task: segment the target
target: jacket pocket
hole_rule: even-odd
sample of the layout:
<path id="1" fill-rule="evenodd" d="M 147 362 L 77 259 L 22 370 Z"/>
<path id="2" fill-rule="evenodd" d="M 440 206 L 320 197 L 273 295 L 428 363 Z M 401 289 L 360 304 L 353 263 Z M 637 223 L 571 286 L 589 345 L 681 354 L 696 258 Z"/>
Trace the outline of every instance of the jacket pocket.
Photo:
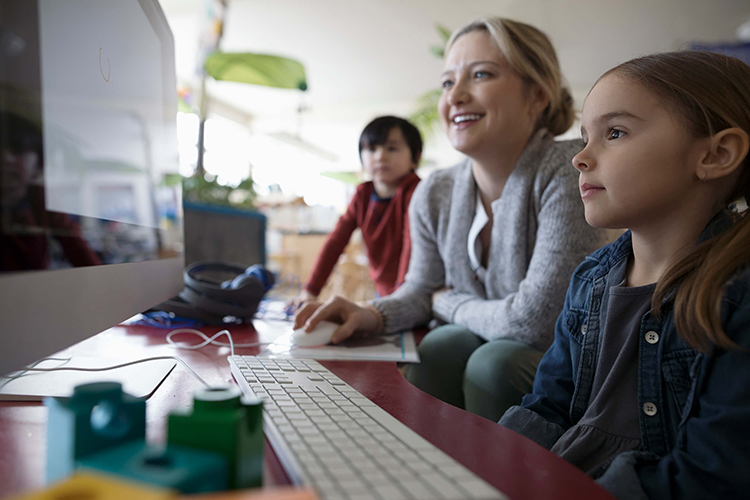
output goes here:
<path id="1" fill-rule="evenodd" d="M 571 338 L 573 338 L 581 347 L 584 343 L 584 338 L 586 334 L 587 326 L 587 316 L 586 312 L 580 309 L 575 309 L 571 308 L 566 312 L 565 321 L 564 319 L 565 326 Z"/>
<path id="2" fill-rule="evenodd" d="M 692 349 L 681 349 L 666 353 L 663 358 L 661 364 L 663 376 L 667 388 L 680 415 L 684 414 L 686 403 L 687 402 L 696 377 L 695 362 L 699 353 Z"/>

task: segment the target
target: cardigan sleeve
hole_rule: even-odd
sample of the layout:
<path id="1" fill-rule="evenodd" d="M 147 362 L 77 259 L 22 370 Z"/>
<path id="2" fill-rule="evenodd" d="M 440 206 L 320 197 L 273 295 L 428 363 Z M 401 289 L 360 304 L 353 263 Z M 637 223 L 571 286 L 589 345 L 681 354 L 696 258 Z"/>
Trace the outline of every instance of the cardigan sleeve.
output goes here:
<path id="1" fill-rule="evenodd" d="M 435 216 L 430 216 L 430 197 L 435 195 L 432 191 L 435 175 L 432 176 L 418 184 L 415 190 L 408 210 L 411 241 L 411 253 L 404 283 L 392 294 L 384 298 L 374 300 L 372 304 L 379 309 L 383 316 L 385 323 L 384 333 L 392 333 L 413 328 L 428 323 L 432 317 L 432 293 L 444 285 L 445 279 L 445 267 L 437 244 Z"/>
<path id="2" fill-rule="evenodd" d="M 405 277 L 408 270 L 411 253 L 411 241 L 409 217 L 409 209 L 411 200 L 413 196 L 414 190 L 418 184 L 416 182 L 404 195 L 404 204 L 405 208 L 403 217 L 404 223 L 402 237 L 402 247 L 396 283 L 395 284 L 397 289 L 405 281 Z"/>
<path id="3" fill-rule="evenodd" d="M 583 261 L 586 255 L 605 243 L 606 233 L 589 226 L 586 222 L 578 188 L 577 172 L 567 164 L 558 166 L 542 191 L 538 202 L 536 240 L 526 275 L 518 285 L 518 289 L 501 299 L 489 300 L 467 293 L 451 290 L 440 295 L 433 306 L 435 314 L 448 322 L 464 326 L 485 340 L 507 338 L 520 341 L 544 352 L 552 344 L 555 321 L 562 307 L 568 282 L 576 266 Z"/>
<path id="4" fill-rule="evenodd" d="M 358 211 L 362 209 L 362 201 L 365 191 L 360 184 L 345 213 L 340 217 L 334 230 L 329 236 L 320 252 L 306 285 L 305 289 L 317 296 L 321 291 L 349 241 L 358 224 L 357 219 Z"/>

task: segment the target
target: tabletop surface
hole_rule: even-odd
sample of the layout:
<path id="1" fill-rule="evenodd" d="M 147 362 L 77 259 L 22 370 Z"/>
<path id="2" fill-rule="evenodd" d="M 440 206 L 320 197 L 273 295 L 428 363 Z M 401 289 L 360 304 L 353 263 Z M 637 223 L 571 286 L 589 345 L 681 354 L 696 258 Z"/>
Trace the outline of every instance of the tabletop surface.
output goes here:
<path id="1" fill-rule="evenodd" d="M 379 406 L 472 471 L 513 499 L 609 499 L 613 498 L 578 469 L 531 441 L 495 423 L 435 399 L 413 386 L 403 378 L 394 362 L 346 361 L 320 361 L 323 365 Z M 39 403 L 5 403 L 0 403 L 0 498 L 44 486 L 47 409 Z M 72 347 L 74 354 L 134 359 L 166 355 L 179 356 L 211 385 L 234 384 L 226 358 L 229 354 L 229 348 L 210 346 L 195 351 L 178 349 L 165 343 L 166 330 L 140 326 L 117 326 Z M 171 411 L 192 406 L 192 392 L 203 386 L 179 364 L 147 401 L 147 441 L 162 444 L 166 439 L 166 418 Z M 288 478 L 267 442 L 263 485 L 289 484 Z M 274 340 L 265 337 L 264 329 L 258 324 L 260 335 L 250 326 L 232 327 L 235 344 Z M 236 348 L 236 354 L 249 355 L 258 354 L 259 348 Z M 196 344 L 199 338 L 187 335 L 173 340 Z M 216 332 L 219 328 L 202 328 L 207 335 Z"/>

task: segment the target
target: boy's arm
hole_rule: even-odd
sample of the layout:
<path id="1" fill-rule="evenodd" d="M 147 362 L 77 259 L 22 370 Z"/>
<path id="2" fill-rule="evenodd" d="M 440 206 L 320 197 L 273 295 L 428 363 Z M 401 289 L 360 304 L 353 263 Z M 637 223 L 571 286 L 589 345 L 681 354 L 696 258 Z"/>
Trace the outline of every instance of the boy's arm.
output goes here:
<path id="1" fill-rule="evenodd" d="M 540 362 L 534 381 L 533 392 L 524 397 L 521 406 L 510 407 L 498 423 L 530 439 L 549 450 L 563 433 L 570 428 L 569 410 L 575 388 L 573 364 L 570 348 L 571 336 L 566 326 L 565 318 L 568 311 L 574 275 L 565 300 L 565 305 L 555 325 L 555 340 Z"/>
<path id="2" fill-rule="evenodd" d="M 363 194 L 363 189 L 358 189 L 351 201 L 345 213 L 339 219 L 335 228 L 330 234 L 319 254 L 312 271 L 304 288 L 316 296 L 319 295 L 337 262 L 347 245 L 353 232 L 357 227 L 357 212 L 362 202 L 360 199 Z"/>

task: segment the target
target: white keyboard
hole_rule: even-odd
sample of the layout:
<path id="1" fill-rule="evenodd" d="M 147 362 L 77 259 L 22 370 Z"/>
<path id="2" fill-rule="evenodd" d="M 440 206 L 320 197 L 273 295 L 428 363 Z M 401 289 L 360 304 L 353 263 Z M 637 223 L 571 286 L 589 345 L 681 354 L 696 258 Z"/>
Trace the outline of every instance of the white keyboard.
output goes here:
<path id="1" fill-rule="evenodd" d="M 264 430 L 276 454 L 293 482 L 311 487 L 325 500 L 346 499 L 382 499 L 387 500 L 410 499 L 488 499 L 508 500 L 504 495 L 366 398 L 315 360 L 279 360 L 249 356 L 229 356 L 229 361 L 232 373 L 246 395 L 264 399 Z"/>

